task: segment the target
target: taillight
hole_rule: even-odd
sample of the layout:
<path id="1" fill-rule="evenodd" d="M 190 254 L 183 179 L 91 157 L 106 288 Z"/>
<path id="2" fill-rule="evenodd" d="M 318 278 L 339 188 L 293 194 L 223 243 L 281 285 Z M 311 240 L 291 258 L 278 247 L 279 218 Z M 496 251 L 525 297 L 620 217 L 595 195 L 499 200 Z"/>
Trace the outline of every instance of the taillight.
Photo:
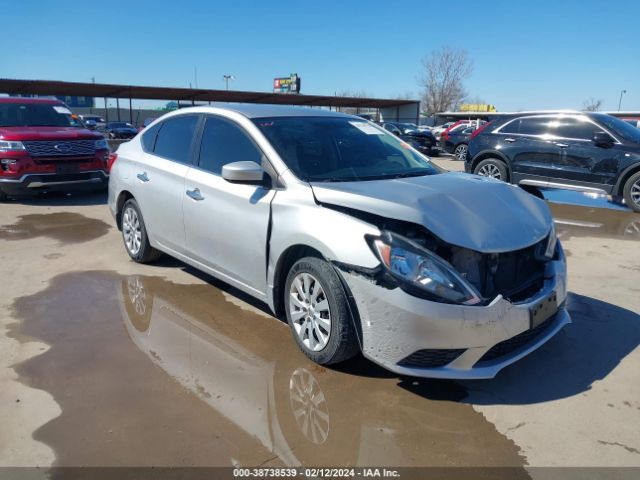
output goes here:
<path id="1" fill-rule="evenodd" d="M 107 169 L 106 167 L 107 172 L 110 172 L 112 168 L 113 165 L 117 159 L 117 153 L 111 153 L 108 158 L 107 161 Z"/>
<path id="2" fill-rule="evenodd" d="M 493 122 L 489 121 L 475 130 L 471 135 L 470 139 L 471 139 L 475 138 L 478 134 L 488 127 L 488 126 Z"/>

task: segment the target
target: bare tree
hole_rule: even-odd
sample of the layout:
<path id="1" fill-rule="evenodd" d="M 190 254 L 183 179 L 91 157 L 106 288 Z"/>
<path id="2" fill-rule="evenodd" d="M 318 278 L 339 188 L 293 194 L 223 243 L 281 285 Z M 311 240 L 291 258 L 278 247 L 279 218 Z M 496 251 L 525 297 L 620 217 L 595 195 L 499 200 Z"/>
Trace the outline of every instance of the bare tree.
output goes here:
<path id="1" fill-rule="evenodd" d="M 600 99 L 596 99 L 592 97 L 591 97 L 583 103 L 583 110 L 592 112 L 599 111 L 602 105 L 603 101 Z"/>
<path id="2" fill-rule="evenodd" d="M 456 108 L 463 100 L 466 95 L 463 81 L 471 75 L 473 69 L 473 65 L 465 50 L 448 47 L 444 47 L 431 53 L 422 59 L 424 71 L 420 82 L 424 88 L 422 102 L 423 111 L 428 115 Z"/>

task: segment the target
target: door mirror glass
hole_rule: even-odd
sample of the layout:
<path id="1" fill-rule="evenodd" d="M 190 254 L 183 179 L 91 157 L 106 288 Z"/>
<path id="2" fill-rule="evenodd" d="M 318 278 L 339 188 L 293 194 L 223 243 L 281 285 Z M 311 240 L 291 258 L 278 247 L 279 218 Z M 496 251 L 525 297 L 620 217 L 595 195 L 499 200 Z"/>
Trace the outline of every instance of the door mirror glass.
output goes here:
<path id="1" fill-rule="evenodd" d="M 606 148 L 611 147 L 614 143 L 613 139 L 608 133 L 604 132 L 596 132 L 593 136 L 593 143 L 597 146 Z"/>
<path id="2" fill-rule="evenodd" d="M 232 162 L 222 166 L 222 177 L 229 182 L 248 183 L 252 183 L 263 182 L 265 175 L 265 171 L 260 165 L 253 161 L 240 161 L 236 162 Z"/>

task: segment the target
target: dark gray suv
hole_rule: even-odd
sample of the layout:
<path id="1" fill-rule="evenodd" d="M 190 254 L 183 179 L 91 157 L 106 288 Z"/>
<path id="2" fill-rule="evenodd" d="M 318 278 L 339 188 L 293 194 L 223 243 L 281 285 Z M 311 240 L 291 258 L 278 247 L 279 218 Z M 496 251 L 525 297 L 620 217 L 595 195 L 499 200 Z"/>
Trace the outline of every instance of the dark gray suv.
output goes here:
<path id="1" fill-rule="evenodd" d="M 605 193 L 624 200 L 627 206 L 640 213 L 640 130 L 617 118 L 603 113 L 568 112 L 529 112 L 501 116 L 477 130 L 469 143 L 465 166 L 466 171 L 507 181 L 534 192 L 540 187 L 557 188 Z"/>

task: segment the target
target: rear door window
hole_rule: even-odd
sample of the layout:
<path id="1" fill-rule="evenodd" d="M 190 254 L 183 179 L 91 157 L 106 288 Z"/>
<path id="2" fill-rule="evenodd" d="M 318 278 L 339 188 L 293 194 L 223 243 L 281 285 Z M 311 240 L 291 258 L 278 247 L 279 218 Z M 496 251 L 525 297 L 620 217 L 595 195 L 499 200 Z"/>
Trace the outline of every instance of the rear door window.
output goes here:
<path id="1" fill-rule="evenodd" d="M 190 149 L 199 117 L 196 115 L 181 115 L 165 120 L 160 128 L 155 142 L 154 153 L 161 157 L 181 163 L 186 164 L 190 163 Z"/>

